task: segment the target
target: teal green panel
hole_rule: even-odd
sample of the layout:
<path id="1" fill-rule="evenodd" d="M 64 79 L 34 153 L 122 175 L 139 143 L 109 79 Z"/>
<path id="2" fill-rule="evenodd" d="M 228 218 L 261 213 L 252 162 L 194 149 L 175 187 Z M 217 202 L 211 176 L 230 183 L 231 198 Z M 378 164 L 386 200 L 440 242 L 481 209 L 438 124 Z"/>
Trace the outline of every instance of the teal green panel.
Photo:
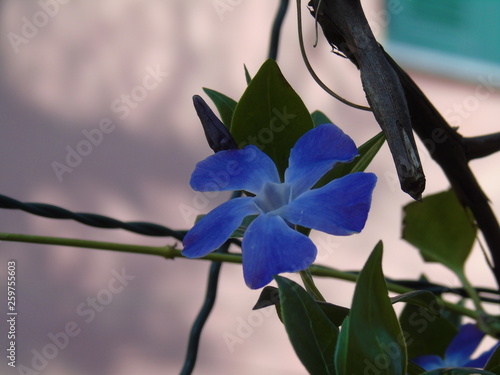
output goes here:
<path id="1" fill-rule="evenodd" d="M 388 33 L 390 41 L 403 43 L 434 50 L 492 62 L 500 62 L 500 23 L 498 19 L 500 12 L 500 1 L 496 0 L 386 0 L 387 7 Z"/>

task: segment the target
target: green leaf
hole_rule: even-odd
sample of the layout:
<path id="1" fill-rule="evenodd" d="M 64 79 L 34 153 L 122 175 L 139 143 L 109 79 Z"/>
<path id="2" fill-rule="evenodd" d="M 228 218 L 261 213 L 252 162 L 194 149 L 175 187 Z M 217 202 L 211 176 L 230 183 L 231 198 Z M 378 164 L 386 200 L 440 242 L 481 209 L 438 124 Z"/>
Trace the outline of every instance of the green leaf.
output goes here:
<path id="1" fill-rule="evenodd" d="M 484 370 L 490 371 L 496 374 L 496 375 L 500 375 L 500 346 L 498 346 L 488 360 L 484 368 Z"/>
<path id="2" fill-rule="evenodd" d="M 417 290 L 409 292 L 391 298 L 392 303 L 404 302 L 409 303 L 423 307 L 429 310 L 431 309 L 431 305 L 437 301 L 437 297 L 431 292 L 426 290 Z"/>
<path id="3" fill-rule="evenodd" d="M 332 121 L 323 113 L 317 110 L 311 114 L 311 117 L 313 121 L 314 127 L 316 127 L 320 125 L 328 123 L 332 123 Z"/>
<path id="4" fill-rule="evenodd" d="M 278 305 L 280 304 L 279 293 L 279 289 L 275 287 L 271 286 L 267 286 L 262 289 L 262 290 L 256 303 L 252 309 L 256 310 L 270 306 L 274 305 Z"/>
<path id="5" fill-rule="evenodd" d="M 406 375 L 406 349 L 402 331 L 388 295 L 387 287 L 382 270 L 382 259 L 383 247 L 380 241 L 373 251 L 359 275 L 356 285 L 350 314 L 342 326 L 341 332 L 336 354 L 336 367 L 338 375 L 364 374 L 369 373 L 399 375 Z M 348 332 L 344 334 L 346 327 Z"/>
<path id="6" fill-rule="evenodd" d="M 310 374 L 319 375 L 331 375 L 335 374 L 333 361 L 338 333 L 337 327 L 329 320 L 315 301 L 300 285 L 288 279 L 278 276 L 274 276 L 279 288 L 282 317 L 287 333 L 297 355 Z"/>
<path id="7" fill-rule="evenodd" d="M 320 301 L 316 301 L 322 310 L 325 314 L 336 327 L 340 327 L 343 323 L 345 319 L 349 314 L 350 310 L 348 308 L 330 303 Z"/>
<path id="8" fill-rule="evenodd" d="M 446 320 L 454 327 L 457 333 L 462 325 L 463 316 L 458 313 L 458 312 L 450 310 L 444 309 L 441 312 L 441 317 Z M 466 302 L 466 298 L 463 298 L 454 304 L 464 307 Z"/>
<path id="9" fill-rule="evenodd" d="M 458 367 L 456 368 L 444 368 L 422 373 L 421 375 L 476 375 L 480 374 L 489 375 L 495 375 L 493 372 L 482 370 L 471 368 Z"/>
<path id="10" fill-rule="evenodd" d="M 277 64 L 269 58 L 261 67 L 248 86 L 237 105 L 233 117 L 231 128 L 231 132 L 237 143 L 242 147 L 248 144 L 256 145 L 272 159 L 276 164 L 282 178 L 287 167 L 290 150 L 301 136 L 313 127 L 312 119 L 302 100 L 292 88 L 283 76 Z"/>
<path id="11" fill-rule="evenodd" d="M 318 305 L 331 322 L 337 327 L 341 325 L 343 321 L 349 313 L 349 309 L 341 306 L 330 303 L 314 300 Z M 263 308 L 274 305 L 279 307 L 280 303 L 279 294 L 279 289 L 275 287 L 271 286 L 267 286 L 263 288 L 263 289 L 256 303 L 252 309 L 255 310 Z"/>
<path id="12" fill-rule="evenodd" d="M 490 369 L 484 369 L 489 371 L 496 375 L 500 375 L 500 366 L 495 366 L 497 367 L 494 367 Z"/>
<path id="13" fill-rule="evenodd" d="M 233 115 L 235 109 L 237 105 L 237 102 L 223 94 L 213 90 L 207 88 L 203 88 L 203 90 L 210 98 L 214 103 L 218 110 L 221 117 L 221 120 L 228 129 L 230 129 Z"/>
<path id="14" fill-rule="evenodd" d="M 252 79 L 250 74 L 246 66 L 247 65 L 244 65 L 245 77 L 247 85 L 250 84 L 250 83 Z"/>
<path id="15" fill-rule="evenodd" d="M 477 230 L 468 211 L 461 204 L 452 190 L 424 197 L 423 202 L 412 202 L 404 207 L 403 232 L 402 236 L 407 241 L 418 248 L 425 261 L 430 262 L 438 262 L 446 266 L 458 275 L 462 275 L 465 262 L 472 248 L 476 235 Z"/>
<path id="16" fill-rule="evenodd" d="M 283 324 L 283 319 L 281 309 L 279 295 L 279 289 L 275 287 L 271 286 L 267 286 L 262 289 L 260 296 L 257 301 L 252 310 L 256 310 L 260 309 L 274 305 L 279 319 Z"/>
<path id="17" fill-rule="evenodd" d="M 233 238 L 242 238 L 246 230 L 251 223 L 259 215 L 251 215 L 249 216 L 248 216 L 243 220 L 241 225 L 232 233 L 230 237 Z"/>
<path id="18" fill-rule="evenodd" d="M 349 163 L 338 163 L 333 169 L 323 176 L 315 186 L 317 188 L 325 185 L 334 179 L 339 178 L 351 173 L 364 171 L 368 166 L 376 155 L 385 141 L 384 133 L 380 132 L 361 146 L 358 149 L 359 156 Z"/>
<path id="19" fill-rule="evenodd" d="M 425 372 L 425 369 L 422 368 L 416 364 L 410 361 L 408 363 L 407 371 L 408 375 L 417 375 L 421 374 Z"/>
<path id="20" fill-rule="evenodd" d="M 432 354 L 440 356 L 444 356 L 445 351 L 453 338 L 454 338 L 458 331 L 450 322 L 441 316 L 443 308 L 437 299 L 426 308 L 417 305 L 407 304 L 400 315 L 400 323 L 407 346 L 408 359 L 412 359 L 418 356 Z"/>

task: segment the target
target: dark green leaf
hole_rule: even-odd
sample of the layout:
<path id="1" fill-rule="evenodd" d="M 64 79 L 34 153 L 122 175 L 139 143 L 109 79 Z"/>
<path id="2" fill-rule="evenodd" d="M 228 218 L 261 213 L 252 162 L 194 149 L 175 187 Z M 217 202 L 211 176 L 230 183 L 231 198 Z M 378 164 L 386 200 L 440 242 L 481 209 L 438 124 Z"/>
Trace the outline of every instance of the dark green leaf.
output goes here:
<path id="1" fill-rule="evenodd" d="M 279 289 L 275 287 L 271 286 L 267 286 L 262 289 L 262 290 L 260 295 L 256 303 L 253 308 L 253 310 L 255 310 L 274 305 L 278 305 L 280 304 L 279 293 Z"/>
<path id="2" fill-rule="evenodd" d="M 277 166 L 279 172 L 282 177 L 287 166 L 290 150 L 301 136 L 313 127 L 312 119 L 302 100 L 292 88 L 283 76 L 274 60 L 267 60 L 259 70 L 246 89 L 237 106 L 234 113 L 231 128 L 231 132 L 240 147 L 250 144 L 255 145 L 273 159 Z"/>
<path id="3" fill-rule="evenodd" d="M 432 292 L 424 290 L 417 290 L 409 292 L 391 298 L 391 303 L 403 302 L 410 303 L 416 305 L 421 306 L 427 309 L 431 309 L 431 305 L 436 302 L 437 298 Z"/>
<path id="4" fill-rule="evenodd" d="M 345 318 L 349 313 L 349 309 L 347 308 L 330 303 L 319 301 L 315 301 L 318 305 L 325 314 L 336 327 L 340 326 Z M 266 286 L 262 291 L 257 302 L 256 303 L 253 308 L 255 310 L 259 309 L 273 305 L 280 305 L 279 292 L 278 288 L 271 286 Z"/>
<path id="5" fill-rule="evenodd" d="M 448 368 L 438 369 L 431 371 L 422 373 L 421 375 L 477 375 L 481 374 L 488 375 L 497 375 L 493 373 L 493 372 L 471 368 L 462 368 L 464 367 L 458 368 Z"/>
<path id="6" fill-rule="evenodd" d="M 484 369 L 491 372 L 496 375 L 500 375 L 500 366 L 498 366 L 488 369 Z"/>
<path id="7" fill-rule="evenodd" d="M 333 361 L 335 350 L 335 345 L 338 335 L 338 329 L 327 317 L 311 296 L 298 284 L 288 279 L 278 276 L 274 276 L 279 288 L 282 317 L 287 333 L 297 355 L 310 374 L 319 375 L 327 374 L 325 375 L 335 374 Z"/>
<path id="8" fill-rule="evenodd" d="M 441 318 L 447 320 L 455 329 L 457 333 L 462 325 L 463 316 L 458 313 L 458 312 L 450 310 L 444 309 L 441 313 Z M 465 306 L 466 299 L 462 298 L 460 301 L 459 301 L 455 303 L 459 306 Z"/>
<path id="9" fill-rule="evenodd" d="M 250 74 L 246 66 L 247 65 L 244 65 L 245 77 L 247 85 L 250 84 L 250 83 L 252 79 Z"/>
<path id="10" fill-rule="evenodd" d="M 426 370 L 422 368 L 416 364 L 409 360 L 407 370 L 408 375 L 418 375 L 424 373 Z"/>
<path id="11" fill-rule="evenodd" d="M 330 303 L 320 301 L 316 301 L 322 310 L 334 325 L 338 327 L 342 325 L 344 320 L 349 314 L 350 309 L 337 305 Z"/>
<path id="12" fill-rule="evenodd" d="M 484 370 L 490 371 L 496 374 L 496 375 L 500 375 L 500 346 L 498 346 L 490 357 L 484 368 Z"/>
<path id="13" fill-rule="evenodd" d="M 232 233 L 230 237 L 233 238 L 242 238 L 246 230 L 250 224 L 258 215 L 250 215 L 245 218 L 240 226 Z"/>
<path id="14" fill-rule="evenodd" d="M 235 108 L 236 108 L 237 102 L 223 94 L 213 90 L 207 88 L 203 88 L 204 91 L 210 98 L 214 103 L 218 110 L 222 121 L 227 128 L 230 129 L 233 115 Z"/>
<path id="15" fill-rule="evenodd" d="M 359 275 L 356 285 L 350 314 L 342 326 L 339 343 L 337 344 L 336 361 L 337 375 L 345 375 L 375 373 L 379 373 L 395 375 L 406 375 L 406 351 L 403 334 L 390 300 L 381 266 L 383 247 L 380 241 L 373 251 Z M 344 333 L 346 327 L 348 332 Z"/>
<path id="16" fill-rule="evenodd" d="M 361 172 L 365 170 L 378 152 L 385 141 L 385 137 L 382 132 L 380 132 L 361 146 L 358 149 L 359 156 L 349 163 L 338 163 L 333 169 L 323 176 L 315 186 L 317 188 L 325 185 L 334 179 L 342 177 L 350 173 Z"/>
<path id="17" fill-rule="evenodd" d="M 472 248 L 476 235 L 476 229 L 472 223 L 472 217 L 460 203 L 453 191 L 447 191 L 425 197 L 423 202 L 412 202 L 404 207 L 403 234 L 404 239 L 418 248 L 425 261 L 439 262 L 449 268 L 458 275 L 462 275 L 465 262 Z"/>
<path id="18" fill-rule="evenodd" d="M 323 113 L 317 110 L 311 114 L 311 116 L 313 121 L 314 127 L 316 127 L 323 124 L 332 123 L 328 117 Z"/>
<path id="19" fill-rule="evenodd" d="M 426 308 L 419 306 L 408 304 L 404 308 L 399 319 L 407 347 L 408 358 L 413 360 L 416 356 L 434 354 L 440 356 L 444 356 L 445 351 L 452 339 L 454 338 L 458 331 L 451 323 L 441 316 L 443 308 L 437 299 Z"/>

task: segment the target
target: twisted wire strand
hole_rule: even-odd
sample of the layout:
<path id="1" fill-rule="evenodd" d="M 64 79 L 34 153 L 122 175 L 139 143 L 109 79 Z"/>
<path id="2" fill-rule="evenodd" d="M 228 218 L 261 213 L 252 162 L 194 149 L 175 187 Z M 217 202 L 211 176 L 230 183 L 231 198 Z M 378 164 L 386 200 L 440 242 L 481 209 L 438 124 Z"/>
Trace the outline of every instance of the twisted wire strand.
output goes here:
<path id="1" fill-rule="evenodd" d="M 48 204 L 43 203 L 21 202 L 12 198 L 0 194 L 0 208 L 7 209 L 15 209 L 24 211 L 39 216 L 55 219 L 67 219 L 76 221 L 89 226 L 106 229 L 122 229 L 139 234 L 143 235 L 161 237 L 172 237 L 181 241 L 186 233 L 186 231 L 177 231 L 158 224 L 145 222 L 123 222 L 113 218 L 97 214 L 87 213 L 75 213 L 63 208 Z"/>
<path id="2" fill-rule="evenodd" d="M 269 53 L 268 57 L 276 61 L 277 59 L 279 43 L 281 30 L 289 5 L 289 0 L 281 0 L 279 7 L 274 20 L 271 33 Z"/>
<path id="3" fill-rule="evenodd" d="M 191 328 L 185 360 L 180 375 L 188 375 L 192 373 L 196 363 L 201 335 L 203 328 L 215 304 L 218 287 L 219 277 L 222 263 L 218 262 L 211 262 L 207 283 L 207 287 L 205 297 L 199 312 Z M 216 251 L 220 253 L 227 253 L 229 246 L 228 242 L 227 242 Z"/>

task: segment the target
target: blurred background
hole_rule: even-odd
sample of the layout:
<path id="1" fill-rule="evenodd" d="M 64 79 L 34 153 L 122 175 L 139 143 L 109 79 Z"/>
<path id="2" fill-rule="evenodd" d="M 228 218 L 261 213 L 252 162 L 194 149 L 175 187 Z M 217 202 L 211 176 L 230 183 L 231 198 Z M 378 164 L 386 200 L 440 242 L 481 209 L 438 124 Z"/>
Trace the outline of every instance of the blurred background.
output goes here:
<path id="1" fill-rule="evenodd" d="M 54 204 L 76 212 L 90 212 L 110 216 L 123 221 L 148 221 L 179 229 L 189 229 L 197 214 L 205 213 L 229 197 L 226 193 L 202 203 L 188 185 L 195 163 L 211 154 L 192 104 L 192 96 L 207 86 L 238 100 L 245 88 L 244 63 L 253 76 L 268 56 L 270 30 L 279 1 L 259 0 L 107 0 L 93 1 L 43 0 L 36 2 L 0 0 L 0 193 L 22 201 Z M 209 262 L 198 260 L 167 260 L 153 256 L 18 243 L 0 242 L 0 280 L 7 280 L 7 260 L 17 260 L 17 362 L 42 374 L 103 375 L 177 374 L 184 360 L 189 331 L 203 300 Z M 251 310 L 260 293 L 245 287 L 240 266 L 223 264 L 217 303 L 203 333 L 195 374 L 305 374 L 305 370 L 296 357 L 279 320 L 271 309 L 256 313 Z M 362 234 L 345 238 L 311 234 L 319 250 L 318 263 L 346 270 L 360 269 L 378 240 L 384 240 L 384 273 L 391 278 L 416 278 L 424 271 L 430 279 L 448 285 L 459 285 L 454 276 L 440 265 L 424 265 L 417 251 L 401 239 L 402 206 L 411 198 L 401 192 L 386 144 L 368 169 L 379 176 L 369 219 Z M 476 53 L 466 59 L 483 65 L 465 80 L 431 69 L 440 63 L 441 46 L 431 46 L 427 64 L 411 64 L 410 74 L 445 117 L 466 137 L 498 131 L 500 110 L 499 82 L 495 62 Z M 346 107 L 320 89 L 305 68 L 299 53 L 295 4 L 291 4 L 283 27 L 278 58 L 283 73 L 311 112 L 319 108 L 360 145 L 380 130 L 371 114 Z M 0 231 L 157 246 L 176 243 L 171 239 L 143 237 L 121 230 L 94 229 L 74 222 L 48 219 L 13 210 L 0 210 Z M 333 90 L 356 103 L 366 103 L 357 71 L 349 61 L 334 55 L 320 33 L 318 46 L 314 48 L 314 22 L 303 3 L 305 43 L 312 63 L 318 74 Z M 394 35 L 404 35 L 396 16 L 408 15 L 409 3 L 395 0 L 386 5 L 380 1 L 362 1 L 369 21 L 380 43 L 394 46 L 395 57 L 411 62 L 422 56 L 424 46 L 410 37 L 399 41 Z M 471 162 L 477 177 L 499 215 L 500 187 L 497 179 L 500 154 Z M 353 289 L 352 284 L 333 280 L 318 280 L 318 285 L 328 301 L 349 307 Z M 448 189 L 447 180 L 419 142 L 427 183 L 426 194 Z M 467 273 L 476 285 L 494 287 L 494 282 L 478 247 L 468 262 Z M 74 334 L 61 348 L 55 348 L 53 338 L 67 329 Z M 451 52 L 450 68 L 466 66 L 460 49 Z M 7 325 L 2 317 L 0 336 L 2 347 L 7 346 Z M 3 361 L 1 374 L 17 374 Z M 96 133 L 101 131 L 90 148 L 87 135 Z M 499 35 L 492 25 L 492 40 Z"/>

